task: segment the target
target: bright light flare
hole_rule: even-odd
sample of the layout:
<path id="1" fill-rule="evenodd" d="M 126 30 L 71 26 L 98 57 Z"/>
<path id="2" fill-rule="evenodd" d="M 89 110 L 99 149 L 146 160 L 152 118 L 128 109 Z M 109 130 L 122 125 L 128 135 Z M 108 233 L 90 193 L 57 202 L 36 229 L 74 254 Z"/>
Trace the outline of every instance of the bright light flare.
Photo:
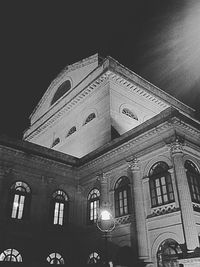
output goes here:
<path id="1" fill-rule="evenodd" d="M 104 221 L 106 221 L 111 219 L 111 215 L 110 212 L 106 210 L 102 210 L 100 214 L 101 219 Z"/>

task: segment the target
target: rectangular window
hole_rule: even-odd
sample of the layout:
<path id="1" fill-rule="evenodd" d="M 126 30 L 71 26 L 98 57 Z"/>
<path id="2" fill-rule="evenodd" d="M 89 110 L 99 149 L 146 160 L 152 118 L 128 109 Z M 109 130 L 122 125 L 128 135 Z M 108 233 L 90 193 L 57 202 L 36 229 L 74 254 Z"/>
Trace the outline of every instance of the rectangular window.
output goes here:
<path id="1" fill-rule="evenodd" d="M 63 224 L 64 208 L 64 203 L 55 202 L 57 203 L 55 203 L 54 214 L 54 224 L 64 225 Z"/>
<path id="2" fill-rule="evenodd" d="M 23 214 L 24 204 L 25 196 L 16 194 L 14 196 L 12 211 L 11 218 L 22 219 Z"/>
<path id="3" fill-rule="evenodd" d="M 96 221 L 98 216 L 99 208 L 99 200 L 93 200 L 95 201 L 91 201 L 90 204 L 90 217 L 89 215 L 90 221 Z"/>

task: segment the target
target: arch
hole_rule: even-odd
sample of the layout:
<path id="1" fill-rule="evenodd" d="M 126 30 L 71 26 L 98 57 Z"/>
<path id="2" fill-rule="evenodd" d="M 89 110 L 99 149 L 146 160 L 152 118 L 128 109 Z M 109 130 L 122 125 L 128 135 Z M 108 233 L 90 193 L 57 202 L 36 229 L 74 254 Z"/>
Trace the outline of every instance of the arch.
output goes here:
<path id="1" fill-rule="evenodd" d="M 186 160 L 190 160 L 189 161 L 193 162 L 193 164 L 195 164 L 197 168 L 199 173 L 200 173 L 200 163 L 196 158 L 192 157 L 191 156 L 186 154 L 186 155 L 183 156 L 183 158 L 184 164 Z"/>
<path id="2" fill-rule="evenodd" d="M 168 239 L 172 239 L 176 241 L 179 245 L 180 244 L 184 243 L 183 237 L 182 239 L 181 237 L 176 234 L 178 233 L 170 232 L 166 232 L 164 233 L 163 233 L 157 236 L 155 240 L 153 242 L 151 248 L 151 255 L 155 262 L 157 254 L 157 252 L 161 243 L 166 240 Z"/>
<path id="3" fill-rule="evenodd" d="M 13 249 L 10 248 L 5 250 L 0 254 L 0 261 L 15 262 L 22 262 L 22 257 L 20 253 L 15 249 L 11 248 Z"/>
<path id="4" fill-rule="evenodd" d="M 169 167 L 170 170 L 172 166 L 172 162 L 170 158 L 166 156 L 162 155 L 160 155 L 150 160 L 144 167 L 145 168 L 141 168 L 144 170 L 142 174 L 143 177 L 148 177 L 149 173 L 149 172 L 151 168 L 156 162 L 161 161 L 165 162 Z"/>
<path id="5" fill-rule="evenodd" d="M 31 194 L 31 190 L 27 183 L 26 183 L 22 181 L 16 181 L 11 185 L 10 190 L 9 198 L 8 203 L 8 217 L 19 220 L 24 219 L 28 219 L 30 212 L 30 204 Z"/>
<path id="6" fill-rule="evenodd" d="M 47 256 L 47 259 L 46 259 L 49 264 L 58 265 L 64 265 L 65 263 L 64 259 L 59 253 L 55 252 L 52 253 Z"/>
<path id="7" fill-rule="evenodd" d="M 66 80 L 60 84 L 55 93 L 51 101 L 51 104 L 49 105 L 52 105 L 59 99 L 69 91 L 72 87 L 70 79 L 68 79 Z"/>
<path id="8" fill-rule="evenodd" d="M 167 266 L 171 266 L 171 267 L 176 265 L 177 266 L 179 265 L 177 260 L 180 256 L 182 254 L 182 250 L 179 244 L 173 239 L 165 239 L 160 245 L 157 252 L 156 257 L 158 267 L 164 267 L 167 263 Z"/>
<path id="9" fill-rule="evenodd" d="M 96 264 L 100 262 L 100 257 L 99 253 L 98 253 L 95 251 L 94 251 L 90 253 L 88 257 L 87 264 Z"/>

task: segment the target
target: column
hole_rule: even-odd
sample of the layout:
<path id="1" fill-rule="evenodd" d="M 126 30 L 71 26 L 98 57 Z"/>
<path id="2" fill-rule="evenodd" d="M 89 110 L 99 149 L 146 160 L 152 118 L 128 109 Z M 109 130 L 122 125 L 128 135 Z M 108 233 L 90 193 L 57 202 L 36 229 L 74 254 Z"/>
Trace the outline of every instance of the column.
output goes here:
<path id="1" fill-rule="evenodd" d="M 177 140 L 171 144 L 171 152 L 174 164 L 176 178 L 179 201 L 181 210 L 182 218 L 183 228 L 187 249 L 188 251 L 192 251 L 197 247 L 199 247 L 198 235 L 197 232 L 192 203 L 191 198 L 189 187 L 185 170 L 183 162 L 183 148 L 181 143 Z"/>
<path id="2" fill-rule="evenodd" d="M 142 181 L 143 185 L 144 196 L 145 206 L 145 217 L 146 217 L 151 214 L 151 201 L 150 197 L 149 182 L 149 177 L 143 177 Z"/>
<path id="3" fill-rule="evenodd" d="M 142 182 L 140 174 L 140 169 L 139 162 L 136 158 L 129 162 L 129 168 L 131 169 L 132 175 L 133 192 L 134 194 L 133 198 L 134 198 L 135 205 L 136 227 L 137 235 L 138 247 L 138 251 L 139 259 L 143 261 L 147 261 L 149 259 L 148 250 L 148 245 L 146 224 L 145 211 L 144 202 L 143 197 Z"/>

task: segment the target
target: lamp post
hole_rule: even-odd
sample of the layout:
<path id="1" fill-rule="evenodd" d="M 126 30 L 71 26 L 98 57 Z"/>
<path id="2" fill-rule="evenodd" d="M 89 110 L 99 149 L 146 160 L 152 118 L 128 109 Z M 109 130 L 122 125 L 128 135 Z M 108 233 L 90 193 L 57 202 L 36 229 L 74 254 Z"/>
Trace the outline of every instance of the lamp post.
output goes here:
<path id="1" fill-rule="evenodd" d="M 108 254 L 108 233 L 112 231 L 115 227 L 115 222 L 113 217 L 111 213 L 108 209 L 101 209 L 97 221 L 97 227 L 98 227 L 100 231 L 104 233 L 105 243 L 105 252 L 104 256 L 105 256 L 104 262 L 104 266 L 109 267 Z"/>

